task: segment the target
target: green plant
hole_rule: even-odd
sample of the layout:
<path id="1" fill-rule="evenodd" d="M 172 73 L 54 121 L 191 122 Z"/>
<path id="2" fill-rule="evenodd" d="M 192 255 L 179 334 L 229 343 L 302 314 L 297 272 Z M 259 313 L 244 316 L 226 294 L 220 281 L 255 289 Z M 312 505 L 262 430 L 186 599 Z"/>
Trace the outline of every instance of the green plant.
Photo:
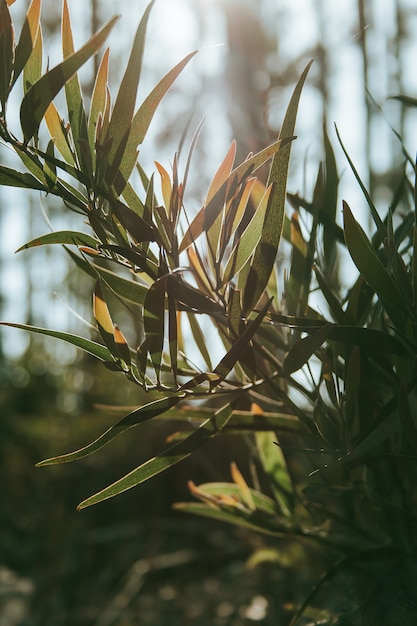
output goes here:
<path id="1" fill-rule="evenodd" d="M 157 106 L 192 54 L 165 76 L 135 112 L 135 104 L 150 3 L 139 26 L 130 58 L 112 107 L 107 85 L 108 51 L 103 56 L 87 112 L 76 71 L 101 47 L 115 22 L 114 18 L 75 53 L 67 4 L 63 7 L 63 62 L 42 74 L 40 0 L 33 0 L 17 45 L 6 0 L 0 0 L 0 54 L 4 66 L 0 88 L 0 136 L 21 158 L 25 172 L 0 165 L 0 184 L 34 189 L 58 197 L 85 219 L 92 234 L 72 231 L 54 232 L 27 243 L 20 249 L 58 243 L 94 281 L 94 317 L 100 342 L 61 332 L 10 323 L 6 324 L 62 339 L 95 356 L 118 375 L 125 376 L 149 395 L 149 401 L 139 406 L 82 449 L 43 461 L 39 465 L 65 463 L 96 452 L 119 434 L 150 419 L 171 420 L 182 425 L 163 451 L 79 505 L 79 509 L 95 504 L 143 482 L 179 462 L 222 431 L 249 435 L 256 487 L 250 487 L 234 463 L 231 483 L 190 484 L 190 491 L 200 502 L 178 503 L 177 509 L 237 524 L 280 540 L 297 541 L 307 550 L 318 545 L 326 572 L 306 600 L 294 609 L 291 625 L 312 619 L 329 624 L 411 624 L 416 615 L 414 595 L 416 515 L 415 511 L 416 387 L 417 283 L 414 164 L 405 151 L 405 166 L 389 210 L 381 217 L 339 139 L 370 209 L 375 231 L 368 237 L 344 201 L 342 227 L 337 223 L 338 175 L 332 147 L 325 134 L 325 160 L 319 170 L 311 201 L 285 191 L 298 104 L 310 63 L 296 85 L 277 142 L 236 166 L 234 142 L 213 178 L 201 208 L 194 216 L 187 212 L 187 181 L 199 128 L 193 138 L 182 176 L 180 156 L 175 154 L 171 172 L 156 163 L 161 191 L 138 163 L 138 151 Z M 24 90 L 20 111 L 22 141 L 8 129 L 6 111 L 9 94 L 22 73 Z M 339 258 L 344 248 L 358 269 L 352 284 L 342 289 Z M 291 246 L 290 268 L 282 280 L 275 262 L 282 234 Z M 110 311 L 115 298 L 125 306 L 134 330 L 119 329 Z M 62 118 L 52 100 L 64 88 L 67 105 L 67 121 Z M 220 338 L 222 357 L 205 340 L 208 332 Z M 253 174 L 270 159 L 271 165 L 266 183 Z M 282 560 L 279 549 L 253 558 L 255 563 L 264 559 Z M 311 293 L 320 294 L 323 313 L 312 306 Z M 133 173 L 139 174 L 142 190 L 133 188 Z M 287 566 L 295 572 L 300 558 L 288 559 Z M 51 137 L 43 149 L 44 121 Z M 294 211 L 290 219 L 285 212 L 287 198 Z M 125 339 L 130 331 L 136 342 Z"/>

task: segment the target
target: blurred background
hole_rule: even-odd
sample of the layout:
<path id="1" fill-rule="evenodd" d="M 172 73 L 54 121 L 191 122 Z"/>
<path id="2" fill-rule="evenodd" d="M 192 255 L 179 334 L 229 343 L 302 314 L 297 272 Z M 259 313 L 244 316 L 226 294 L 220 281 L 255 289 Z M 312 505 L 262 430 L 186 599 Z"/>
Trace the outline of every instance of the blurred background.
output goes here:
<path id="1" fill-rule="evenodd" d="M 161 425 L 150 424 L 80 463 L 36 470 L 36 461 L 84 445 L 122 415 L 117 405 L 136 405 L 142 401 L 137 389 L 114 377 L 98 364 L 58 341 L 34 338 L 18 330 L 5 329 L 0 336 L 0 626 L 59 626 L 207 625 L 285 624 L 288 617 L 281 603 L 298 601 L 282 570 L 270 564 L 251 572 L 245 565 L 251 552 L 269 543 L 245 532 L 172 513 L 171 503 L 188 497 L 187 481 L 229 480 L 229 465 L 234 459 L 245 468 L 246 451 L 241 441 L 225 437 L 174 470 L 115 499 L 77 514 L 77 503 L 139 464 L 168 434 Z M 395 131 L 401 134 L 411 155 L 415 155 L 417 143 L 416 108 L 408 108 L 390 97 L 401 94 L 417 97 L 417 5 L 412 0 L 210 0 L 157 0 L 150 18 L 140 98 L 144 98 L 161 77 L 190 50 L 200 50 L 162 103 L 141 152 L 142 164 L 150 175 L 156 159 L 168 169 L 187 126 L 186 149 L 199 122 L 205 121 L 192 166 L 188 211 L 200 208 L 207 186 L 234 137 L 238 143 L 238 161 L 275 140 L 296 80 L 311 59 L 315 59 L 302 95 L 290 169 L 289 190 L 309 199 L 323 153 L 323 133 L 325 127 L 335 150 L 340 176 L 340 199 L 346 199 L 360 220 L 364 200 L 336 138 L 335 123 L 344 144 L 376 203 L 388 205 L 392 178 L 405 162 Z M 51 246 L 14 255 L 18 246 L 50 229 L 82 228 L 81 219 L 55 200 L 0 187 L 0 318 L 87 335 L 91 314 L 91 280 L 75 272 L 64 252 Z M 127 61 L 134 32 L 147 4 L 146 0 L 69 0 L 77 47 L 116 12 L 121 16 L 109 40 L 111 51 L 111 86 L 114 94 Z M 51 66 L 60 60 L 60 1 L 43 0 L 43 32 Z M 30 2 L 17 0 L 11 8 L 17 34 Z M 92 62 L 81 71 L 87 99 L 97 69 Z M 0 162 L 13 165 L 12 154 L 0 145 Z"/>

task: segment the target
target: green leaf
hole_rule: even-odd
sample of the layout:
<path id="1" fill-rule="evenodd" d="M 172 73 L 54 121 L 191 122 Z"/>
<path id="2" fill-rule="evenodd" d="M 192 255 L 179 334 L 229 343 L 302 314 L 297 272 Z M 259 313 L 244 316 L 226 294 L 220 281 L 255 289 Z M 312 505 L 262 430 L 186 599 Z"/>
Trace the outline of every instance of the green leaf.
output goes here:
<path id="1" fill-rule="evenodd" d="M 248 261 L 253 253 L 258 243 L 262 233 L 266 211 L 268 206 L 270 196 L 272 189 L 272 185 L 266 189 L 264 195 L 251 220 L 241 235 L 231 253 L 222 277 L 223 283 L 228 283 L 244 266 Z"/>
<path id="2" fill-rule="evenodd" d="M 113 272 L 105 268 L 103 268 L 94 263 L 90 266 L 99 274 L 101 278 L 115 294 L 130 302 L 140 305 L 144 304 L 145 297 L 148 290 L 148 287 L 126 278 L 124 278 Z"/>
<path id="3" fill-rule="evenodd" d="M 128 135 L 131 126 L 136 100 L 138 87 L 141 71 L 147 25 L 149 15 L 155 0 L 153 0 L 146 9 L 139 24 L 135 37 L 126 69 L 120 85 L 110 120 L 107 137 L 112 142 L 109 157 L 109 162 L 112 172 L 110 176 L 110 182 L 117 172 L 121 163 L 125 149 Z"/>
<path id="4" fill-rule="evenodd" d="M 93 56 L 103 44 L 118 18 L 114 17 L 80 49 L 62 62 L 47 72 L 33 84 L 26 93 L 22 101 L 20 109 L 20 120 L 26 144 L 37 132 L 40 124 L 49 105 L 65 84 L 89 58 Z"/>
<path id="5" fill-rule="evenodd" d="M 112 356 L 109 350 L 104 346 L 93 341 L 69 333 L 40 328 L 28 325 L 8 322 L 0 322 L 0 325 L 21 329 L 55 338 L 60 339 L 81 349 L 102 361 L 112 361 Z"/>
<path id="6" fill-rule="evenodd" d="M 25 66 L 33 51 L 38 34 L 40 26 L 41 0 L 32 0 L 26 15 L 25 21 L 22 28 L 18 44 L 16 45 L 14 64 L 13 71 L 14 69 L 12 84 L 13 86 Z"/>
<path id="7" fill-rule="evenodd" d="M 31 54 L 30 55 L 23 68 L 23 89 L 25 95 L 30 87 L 39 80 L 42 74 L 43 52 L 43 40 L 41 27 L 38 29 L 36 37 Z"/>
<path id="8" fill-rule="evenodd" d="M 218 374 L 223 379 L 225 378 L 236 364 L 240 358 L 242 358 L 250 342 L 254 336 L 265 316 L 271 304 L 271 300 L 269 300 L 261 310 L 253 321 L 249 323 L 246 329 L 236 341 L 214 369 L 214 373 Z"/>
<path id="9" fill-rule="evenodd" d="M 75 72 L 65 83 L 65 91 L 69 121 L 71 128 L 71 132 L 80 167 L 92 180 L 92 155 L 89 147 L 87 125 L 83 97 L 79 77 Z M 62 16 L 62 45 L 64 61 L 73 56 L 75 51 L 73 41 L 70 17 L 67 0 L 64 0 Z"/>
<path id="10" fill-rule="evenodd" d="M 57 110 L 53 102 L 51 102 L 46 111 L 44 116 L 49 132 L 54 143 L 64 159 L 73 167 L 75 164 L 74 157 L 68 141 L 68 130 L 64 131 L 64 123 Z"/>
<path id="11" fill-rule="evenodd" d="M 34 247 L 50 244 L 62 244 L 82 246 L 88 246 L 94 249 L 101 243 L 96 239 L 87 234 L 73 231 L 56 231 L 36 238 L 25 244 L 16 250 L 17 252 Z"/>
<path id="12" fill-rule="evenodd" d="M 138 153 L 137 149 L 144 139 L 157 108 L 165 95 L 178 76 L 191 59 L 195 56 L 196 52 L 193 52 L 188 55 L 167 74 L 149 94 L 133 117 L 122 159 L 118 166 L 119 170 L 116 175 L 113 184 L 116 194 L 122 193 L 133 170 L 136 163 Z"/>
<path id="13" fill-rule="evenodd" d="M 268 432 L 256 432 L 255 436 L 257 449 L 265 472 L 272 489 L 275 500 L 279 505 L 282 512 L 287 517 L 291 515 L 293 505 L 291 496 L 293 489 L 291 478 L 285 457 L 281 448 L 276 445 L 277 441 L 277 437 L 274 433 Z"/>
<path id="14" fill-rule="evenodd" d="M 330 326 L 326 324 L 318 330 L 293 344 L 284 359 L 282 372 L 284 376 L 292 373 L 304 366 L 317 349 L 321 347 L 321 346 L 328 337 Z"/>
<path id="15" fill-rule="evenodd" d="M 337 127 L 335 127 L 337 136 L 340 144 L 355 177 L 358 182 L 363 194 L 366 199 L 371 212 L 372 217 L 376 225 L 379 236 L 380 241 L 384 241 L 387 236 L 387 231 L 385 226 L 379 215 L 377 210 L 370 196 L 370 195 L 362 181 L 348 153 L 343 144 L 339 133 Z"/>
<path id="16" fill-rule="evenodd" d="M 282 146 L 280 150 L 274 156 L 268 180 L 268 185 L 272 185 L 272 191 L 270 196 L 261 237 L 254 253 L 243 294 L 243 309 L 247 312 L 253 309 L 266 288 L 274 266 L 284 224 L 286 193 L 287 179 L 292 143 L 290 142 Z M 292 95 L 279 135 L 279 140 L 293 137 L 299 102 L 303 86 L 312 62 L 310 62 L 301 75 Z"/>
<path id="17" fill-rule="evenodd" d="M 96 141 L 100 144 L 100 129 L 98 126 L 101 122 L 109 100 L 108 87 L 109 57 L 110 52 L 109 48 L 107 48 L 100 63 L 94 85 L 91 101 L 88 122 L 88 135 L 91 154 L 96 158 Z"/>
<path id="18" fill-rule="evenodd" d="M 23 173 L 7 167 L 3 165 L 0 165 L 0 185 L 32 189 L 46 192 L 48 191 L 48 187 L 40 182 L 35 177 L 28 173 Z"/>
<path id="19" fill-rule="evenodd" d="M 167 285 L 167 275 L 153 282 L 146 294 L 144 302 L 144 328 L 147 341 L 148 349 L 158 381 L 160 376 L 163 350 L 165 326 L 164 320 L 165 312 L 165 300 Z"/>
<path id="20" fill-rule="evenodd" d="M 8 98 L 10 88 L 13 64 L 14 44 L 14 33 L 13 26 L 8 6 L 4 0 L 0 0 L 0 101 L 2 113 L 4 111 L 5 105 Z"/>
<path id="21" fill-rule="evenodd" d="M 209 418 L 205 421 L 185 439 L 178 443 L 170 447 L 159 455 L 150 459 L 111 485 L 80 503 L 78 510 L 82 509 L 95 504 L 119 494 L 140 484 L 188 457 L 198 448 L 210 439 L 217 435 L 226 425 L 229 421 L 237 402 L 236 398 L 219 409 Z"/>
<path id="22" fill-rule="evenodd" d="M 285 146 L 295 138 L 293 137 L 287 137 L 272 144 L 248 159 L 234 169 L 217 190 L 209 202 L 197 214 L 184 236 L 179 248 L 179 253 L 190 247 L 202 233 L 213 225 L 223 207 L 224 200 L 231 197 L 241 183 Z"/>
<path id="23" fill-rule="evenodd" d="M 99 437 L 88 445 L 73 452 L 50 458 L 37 463 L 37 467 L 66 463 L 81 459 L 96 452 L 116 437 L 125 431 L 164 413 L 177 404 L 184 397 L 179 395 L 162 398 L 144 405 L 133 411 L 124 417 L 106 431 Z"/>
<path id="24" fill-rule="evenodd" d="M 397 311 L 405 310 L 406 304 L 396 284 L 382 263 L 360 225 L 355 219 L 347 203 L 343 202 L 344 229 L 347 247 L 354 262 L 360 273 L 366 281 L 381 298 L 386 303 L 392 307 Z"/>

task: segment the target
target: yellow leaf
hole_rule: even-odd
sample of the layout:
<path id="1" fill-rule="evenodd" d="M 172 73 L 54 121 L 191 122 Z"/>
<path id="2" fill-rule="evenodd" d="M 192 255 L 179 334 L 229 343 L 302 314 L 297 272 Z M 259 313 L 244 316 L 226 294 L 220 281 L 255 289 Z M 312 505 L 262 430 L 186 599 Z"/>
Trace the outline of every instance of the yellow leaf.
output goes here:
<path id="1" fill-rule="evenodd" d="M 235 158 L 236 152 L 236 142 L 233 140 L 226 156 L 216 173 L 210 185 L 207 195 L 206 202 L 205 204 L 208 205 L 211 200 L 217 192 L 226 181 L 230 175 L 232 170 Z"/>
<path id="2" fill-rule="evenodd" d="M 172 185 L 169 174 L 162 165 L 157 162 L 154 162 L 157 168 L 161 178 L 161 183 L 162 193 L 166 210 L 169 213 L 170 209 L 172 190 Z"/>

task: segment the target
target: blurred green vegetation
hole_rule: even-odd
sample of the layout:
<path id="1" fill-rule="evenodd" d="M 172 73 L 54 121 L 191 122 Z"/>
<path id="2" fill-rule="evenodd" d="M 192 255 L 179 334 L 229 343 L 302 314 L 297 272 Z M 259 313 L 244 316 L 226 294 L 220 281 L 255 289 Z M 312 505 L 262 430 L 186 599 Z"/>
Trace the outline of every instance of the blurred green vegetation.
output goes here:
<path id="1" fill-rule="evenodd" d="M 175 425 L 165 426 L 151 422 L 140 431 L 117 438 L 112 445 L 78 463 L 36 469 L 35 463 L 62 450 L 66 451 L 89 441 L 114 421 L 114 413 L 96 407 L 96 403 L 127 404 L 137 402 L 136 389 L 87 357 L 67 367 L 64 373 L 54 376 L 49 369 L 42 370 L 42 348 L 37 344 L 34 364 L 33 345 L 17 364 L 1 362 L 0 395 L 0 471 L 2 476 L 0 518 L 0 621 L 6 626 L 224 626 L 243 626 L 257 621 L 257 616 L 268 615 L 268 624 L 286 622 L 289 612 L 282 607 L 282 602 L 300 601 L 302 585 L 296 591 L 284 571 L 267 562 L 253 570 L 246 565 L 254 550 L 268 548 L 270 542 L 243 530 L 208 520 L 190 517 L 171 509 L 172 502 L 188 498 L 187 479 L 203 482 L 228 476 L 230 460 L 235 460 L 245 470 L 248 462 L 246 447 L 239 437 L 230 435 L 210 443 L 198 455 L 135 489 L 81 512 L 75 512 L 78 502 L 131 469 L 153 449 L 157 451 L 164 437 L 175 430 Z M 69 412 L 64 410 L 63 394 L 72 394 L 80 371 L 93 382 L 86 391 L 78 393 L 78 408 Z M 314 569 L 313 558 L 308 568 L 303 560 L 299 579 L 305 577 L 304 593 Z M 15 577 L 8 586 L 2 579 L 2 570 Z M 297 549 L 286 542 L 282 546 L 283 555 Z"/>

